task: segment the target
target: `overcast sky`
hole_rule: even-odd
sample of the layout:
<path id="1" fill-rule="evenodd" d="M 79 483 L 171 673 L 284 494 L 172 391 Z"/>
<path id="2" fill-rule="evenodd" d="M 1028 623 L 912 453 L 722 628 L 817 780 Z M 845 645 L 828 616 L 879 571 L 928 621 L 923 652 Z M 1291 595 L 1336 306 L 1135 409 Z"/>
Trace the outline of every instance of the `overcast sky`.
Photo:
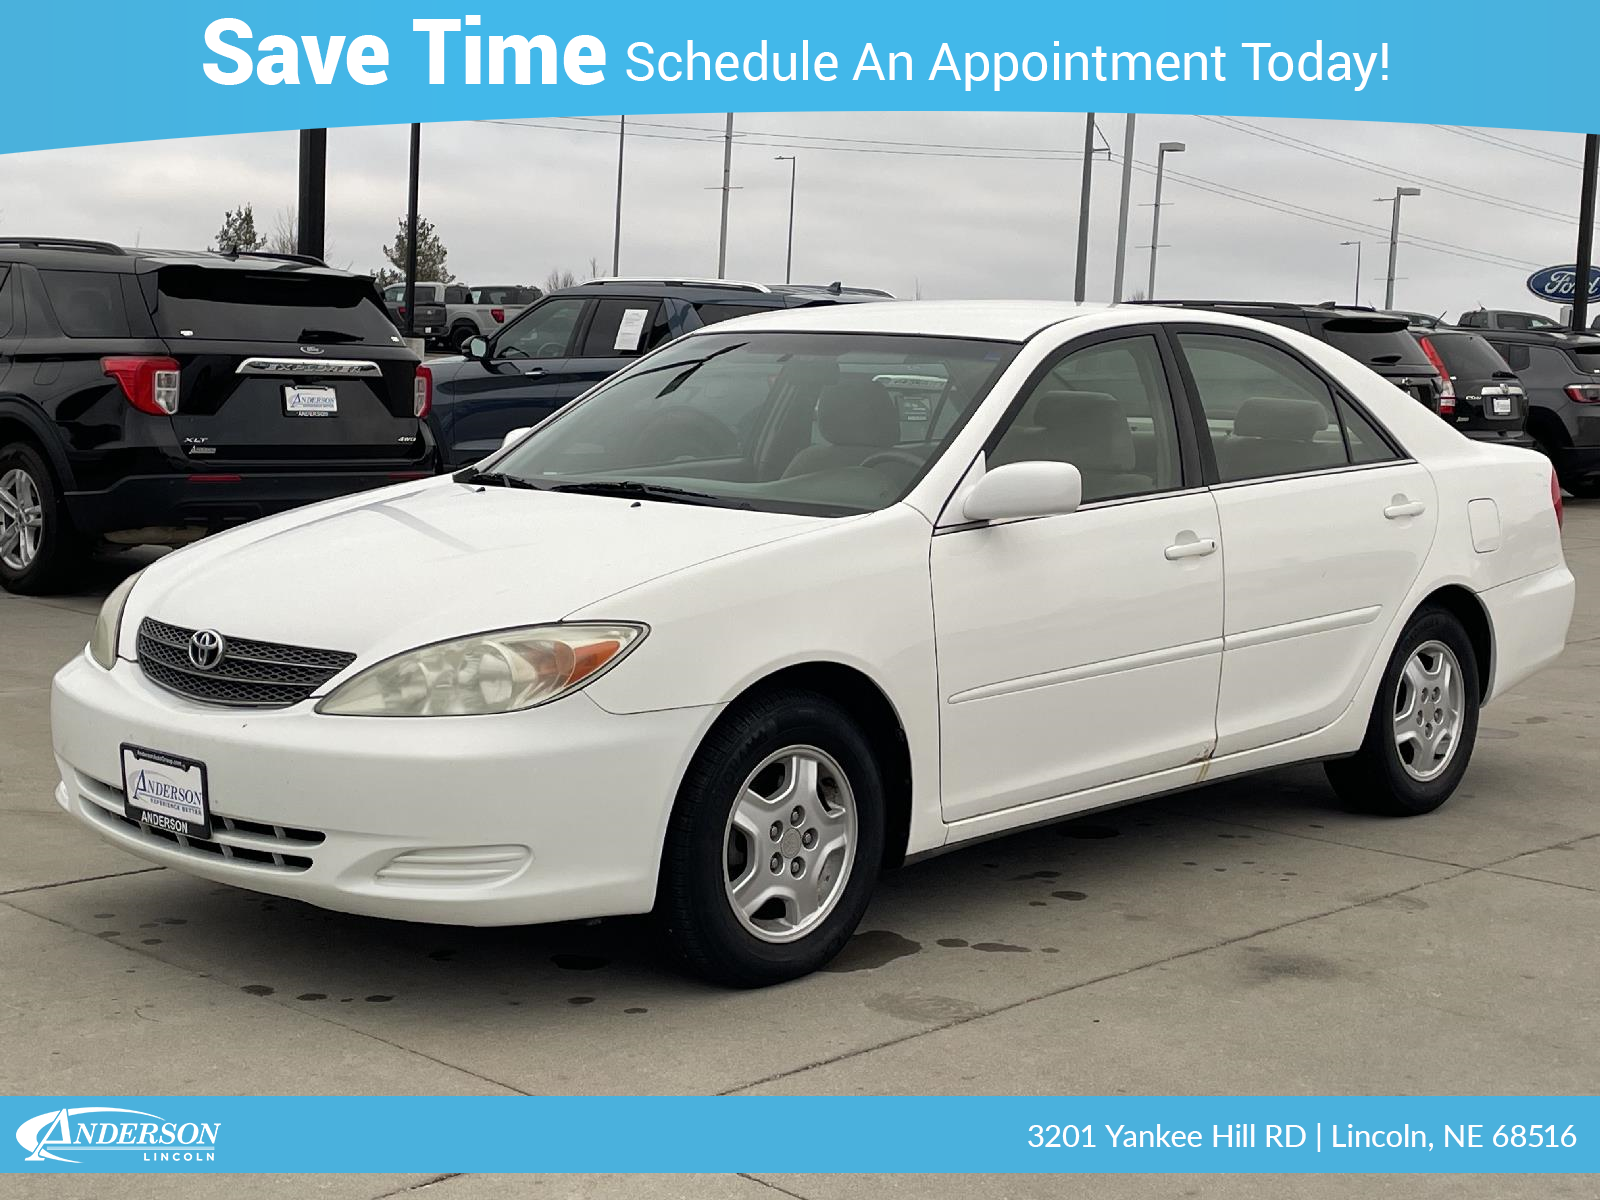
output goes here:
<path id="1" fill-rule="evenodd" d="M 1148 269 L 1153 165 L 1159 141 L 1184 141 L 1188 151 L 1168 157 L 1157 295 L 1351 301 L 1355 284 L 1355 239 L 1363 240 L 1362 301 L 1381 305 L 1390 206 L 1372 202 L 1401 183 L 1424 189 L 1404 202 L 1395 303 L 1401 307 L 1454 313 L 1478 305 L 1556 312 L 1526 293 L 1522 280 L 1537 266 L 1573 262 L 1581 137 L 1567 134 L 1328 121 L 1143 116 L 1138 119 L 1127 290 L 1143 290 Z M 774 155 L 798 156 L 795 281 L 864 284 L 931 298 L 1072 296 L 1083 114 L 985 113 L 737 114 L 727 274 L 766 283 L 783 279 L 790 167 Z M 446 240 L 452 272 L 468 283 L 541 283 L 553 268 L 587 275 L 591 257 L 610 273 L 617 145 L 616 118 L 511 119 L 424 126 L 420 208 Z M 295 200 L 297 136 L 289 132 L 14 154 L 0 158 L 0 233 L 76 236 L 161 246 L 202 246 L 215 236 L 225 209 L 249 201 L 263 231 Z M 724 114 L 637 117 L 627 142 L 622 255 L 623 274 L 715 275 Z M 374 271 L 406 205 L 406 126 L 329 131 L 328 258 L 337 265 Z M 1088 291 L 1090 300 L 1110 299 L 1121 167 L 1101 153 L 1094 165 Z M 1121 154 L 1124 117 L 1101 114 L 1098 144 Z M 1451 252 L 1406 242 L 1413 237 L 1451 245 Z"/>

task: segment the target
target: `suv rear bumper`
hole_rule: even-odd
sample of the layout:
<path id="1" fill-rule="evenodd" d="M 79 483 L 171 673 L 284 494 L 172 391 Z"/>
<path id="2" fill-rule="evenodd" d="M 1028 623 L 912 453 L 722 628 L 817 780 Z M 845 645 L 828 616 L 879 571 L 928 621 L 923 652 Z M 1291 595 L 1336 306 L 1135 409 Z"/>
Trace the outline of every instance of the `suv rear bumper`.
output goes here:
<path id="1" fill-rule="evenodd" d="M 1569 446 L 1556 448 L 1552 454 L 1558 477 L 1564 483 L 1571 481 L 1580 482 L 1600 475 L 1600 446 Z"/>
<path id="2" fill-rule="evenodd" d="M 390 470 L 277 473 L 209 473 L 128 476 L 102 491 L 68 491 L 63 498 L 75 527 L 83 532 L 102 534 L 149 528 L 194 526 L 215 530 L 310 503 L 430 475 L 424 468 Z"/>

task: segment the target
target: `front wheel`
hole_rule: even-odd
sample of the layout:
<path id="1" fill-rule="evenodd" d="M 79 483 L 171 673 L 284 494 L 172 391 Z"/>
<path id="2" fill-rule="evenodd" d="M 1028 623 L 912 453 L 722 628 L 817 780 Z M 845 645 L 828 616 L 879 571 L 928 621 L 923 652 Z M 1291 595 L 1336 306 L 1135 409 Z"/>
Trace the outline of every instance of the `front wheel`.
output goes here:
<path id="1" fill-rule="evenodd" d="M 870 745 L 845 710 L 827 697 L 806 690 L 784 689 L 749 702 L 722 719 L 699 750 L 683 784 L 667 834 L 656 917 L 688 969 L 713 982 L 734 987 L 765 986 L 808 974 L 825 965 L 843 948 L 865 913 L 884 856 L 885 808 L 882 780 Z"/>
<path id="2" fill-rule="evenodd" d="M 1363 744 L 1354 756 L 1325 764 L 1326 774 L 1340 796 L 1351 804 L 1383 815 L 1408 816 L 1430 812 L 1442 805 L 1456 789 L 1469 764 L 1478 728 L 1480 689 L 1478 666 L 1471 642 L 1459 619 L 1447 610 L 1429 606 L 1416 612 L 1397 642 L 1379 688 Z"/>

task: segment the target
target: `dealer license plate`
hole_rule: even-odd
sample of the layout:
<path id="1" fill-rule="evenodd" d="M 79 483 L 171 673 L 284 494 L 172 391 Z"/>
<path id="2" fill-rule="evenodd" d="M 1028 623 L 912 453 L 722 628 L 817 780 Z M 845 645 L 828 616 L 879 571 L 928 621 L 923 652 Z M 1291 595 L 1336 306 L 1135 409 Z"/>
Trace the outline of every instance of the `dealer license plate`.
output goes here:
<path id="1" fill-rule="evenodd" d="M 1512 414 L 1512 401 L 1510 397 L 1492 397 L 1492 414 L 1496 416 L 1508 416 Z"/>
<path id="2" fill-rule="evenodd" d="M 212 836 L 205 764 L 199 761 L 123 743 L 121 750 L 126 817 L 157 829 L 194 838 L 208 839 Z"/>
<path id="3" fill-rule="evenodd" d="M 296 386 L 292 385 L 285 388 L 285 410 L 287 415 L 315 417 L 332 416 L 337 415 L 337 392 L 332 386 Z"/>

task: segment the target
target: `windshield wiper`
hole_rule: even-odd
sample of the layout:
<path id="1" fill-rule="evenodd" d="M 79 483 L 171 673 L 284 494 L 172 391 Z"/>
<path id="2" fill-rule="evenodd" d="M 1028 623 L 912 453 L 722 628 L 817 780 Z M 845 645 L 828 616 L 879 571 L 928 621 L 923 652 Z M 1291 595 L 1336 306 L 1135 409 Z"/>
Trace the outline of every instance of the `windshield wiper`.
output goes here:
<path id="1" fill-rule="evenodd" d="M 660 500 L 667 502 L 709 504 L 748 509 L 753 506 L 748 502 L 735 500 L 709 493 L 633 480 L 596 480 L 550 486 L 548 490 L 565 493 L 618 496 Z"/>
<path id="2" fill-rule="evenodd" d="M 488 472 L 474 472 L 460 479 L 462 483 L 534 490 L 546 490 L 540 486 L 522 477 L 489 470 Z"/>

